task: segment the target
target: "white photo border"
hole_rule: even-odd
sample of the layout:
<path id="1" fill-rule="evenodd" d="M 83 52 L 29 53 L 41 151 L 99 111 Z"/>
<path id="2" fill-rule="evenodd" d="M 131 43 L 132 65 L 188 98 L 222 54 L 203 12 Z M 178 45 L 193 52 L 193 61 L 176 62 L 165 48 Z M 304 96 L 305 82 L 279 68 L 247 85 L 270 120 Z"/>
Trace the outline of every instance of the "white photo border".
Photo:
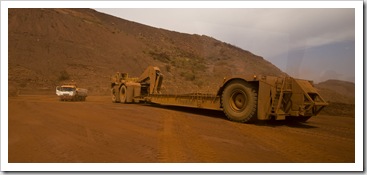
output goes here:
<path id="1" fill-rule="evenodd" d="M 356 95 L 355 120 L 355 163 L 309 163 L 305 164 L 295 163 L 266 164 L 262 163 L 207 163 L 203 164 L 199 163 L 143 163 L 143 169 L 141 163 L 8 163 L 8 60 L 8 9 L 11 8 L 355 8 L 355 14 L 355 94 L 363 94 L 363 8 L 363 1 L 1 1 L 1 96 L 1 171 L 363 171 L 363 95 Z"/>

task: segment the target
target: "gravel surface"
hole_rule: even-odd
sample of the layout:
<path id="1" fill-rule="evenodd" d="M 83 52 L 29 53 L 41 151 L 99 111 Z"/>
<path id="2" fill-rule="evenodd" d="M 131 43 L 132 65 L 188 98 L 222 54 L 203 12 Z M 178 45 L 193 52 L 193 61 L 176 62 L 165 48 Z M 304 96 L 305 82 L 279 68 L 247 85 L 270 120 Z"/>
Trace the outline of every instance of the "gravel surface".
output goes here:
<path id="1" fill-rule="evenodd" d="M 286 121 L 263 122 L 255 124 L 245 124 L 228 121 L 222 111 L 215 111 L 187 108 L 155 106 L 143 104 L 118 104 L 112 103 L 109 96 L 89 96 L 85 102 L 61 102 L 56 96 L 42 95 L 22 95 L 15 97 L 9 97 L 9 137 L 8 141 L 9 151 L 9 163 L 27 163 L 31 162 L 42 163 L 62 162 L 69 163 L 79 162 L 88 163 L 96 162 L 101 163 L 105 162 L 158 163 L 164 162 L 197 163 L 209 162 L 214 163 L 271 163 L 280 162 L 284 163 L 355 162 L 355 128 L 353 116 L 345 117 L 321 115 L 312 118 L 306 123 L 293 123 Z"/>

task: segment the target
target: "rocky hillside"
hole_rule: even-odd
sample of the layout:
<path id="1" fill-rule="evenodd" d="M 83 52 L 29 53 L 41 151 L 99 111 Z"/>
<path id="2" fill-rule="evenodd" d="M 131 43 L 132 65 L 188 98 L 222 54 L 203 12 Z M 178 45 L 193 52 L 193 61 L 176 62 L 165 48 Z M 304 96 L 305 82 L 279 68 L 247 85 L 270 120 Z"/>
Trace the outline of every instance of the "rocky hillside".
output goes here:
<path id="1" fill-rule="evenodd" d="M 190 92 L 199 90 L 209 92 L 216 90 L 223 77 L 238 74 L 264 74 L 281 76 L 285 74 L 272 64 L 261 57 L 250 52 L 207 36 L 192 35 L 160 29 L 121 19 L 89 9 L 9 9 L 8 35 L 9 39 L 9 93 L 23 91 L 48 90 L 52 91 L 58 85 L 65 81 L 75 80 L 81 86 L 89 89 L 91 94 L 105 95 L 109 94 L 109 79 L 116 71 L 127 72 L 132 76 L 139 76 L 148 65 L 159 66 L 165 76 L 164 83 L 166 89 Z"/>
<path id="2" fill-rule="evenodd" d="M 321 95 L 329 104 L 322 112 L 322 113 L 330 115 L 339 116 L 350 116 L 354 117 L 355 115 L 355 84 L 351 82 L 344 81 L 338 80 L 327 80 L 327 81 L 316 84 L 315 86 L 319 91 Z"/>
<path id="3" fill-rule="evenodd" d="M 328 80 L 323 82 L 322 82 L 315 85 L 318 89 L 322 95 L 325 100 L 331 102 L 343 103 L 350 104 L 354 104 L 355 102 L 355 84 L 351 82 L 344 81 L 338 80 Z"/>
<path id="4" fill-rule="evenodd" d="M 239 74 L 260 74 L 282 76 L 286 75 L 272 64 L 261 57 L 227 43 L 222 42 L 211 37 L 205 36 L 193 35 L 160 29 L 121 19 L 89 9 L 9 9 L 8 35 L 9 55 L 8 61 L 9 65 L 9 95 L 15 95 L 19 93 L 54 93 L 54 88 L 66 81 L 74 80 L 82 87 L 87 88 L 91 95 L 110 95 L 110 78 L 116 71 L 127 72 L 132 76 L 139 76 L 145 69 L 149 65 L 159 66 L 165 77 L 163 85 L 168 93 L 182 93 L 195 92 L 214 93 L 218 88 L 224 77 Z M 354 117 L 354 83 L 333 80 L 329 80 L 316 85 L 323 97 L 331 104 L 324 110 L 326 114 L 337 115 L 349 110 L 345 115 L 351 116 L 352 111 Z"/>

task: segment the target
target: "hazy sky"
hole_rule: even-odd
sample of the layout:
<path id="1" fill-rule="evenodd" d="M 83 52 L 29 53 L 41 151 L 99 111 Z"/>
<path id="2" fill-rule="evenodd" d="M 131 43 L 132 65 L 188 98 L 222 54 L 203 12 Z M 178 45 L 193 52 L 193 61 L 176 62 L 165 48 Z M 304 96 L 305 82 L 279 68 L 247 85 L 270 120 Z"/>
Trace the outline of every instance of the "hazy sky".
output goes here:
<path id="1" fill-rule="evenodd" d="M 187 8 L 183 9 L 177 8 L 173 9 L 167 8 L 161 9 L 115 8 L 113 9 L 95 9 L 98 11 L 116 16 L 125 19 L 155 27 L 184 33 L 206 35 L 242 48 L 263 57 L 290 75 L 299 78 L 311 79 L 317 82 L 323 81 L 329 79 L 337 79 L 350 81 L 354 82 L 355 70 L 355 12 L 353 8 L 346 9 L 328 8 L 292 8 L 276 9 L 272 8 L 268 9 L 262 8 L 250 9 L 241 8 L 235 9 L 207 9 Z"/>

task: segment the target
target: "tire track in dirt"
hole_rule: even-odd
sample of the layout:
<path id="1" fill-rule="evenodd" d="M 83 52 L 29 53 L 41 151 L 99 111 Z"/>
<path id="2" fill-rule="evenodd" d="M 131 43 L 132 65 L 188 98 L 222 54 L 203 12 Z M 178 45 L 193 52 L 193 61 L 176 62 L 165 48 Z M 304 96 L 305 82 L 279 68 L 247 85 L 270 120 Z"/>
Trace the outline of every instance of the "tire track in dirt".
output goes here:
<path id="1" fill-rule="evenodd" d="M 305 144 L 312 145 L 318 152 L 322 152 L 324 154 L 317 154 L 315 157 L 315 161 L 334 162 L 354 162 L 355 142 L 354 125 L 348 125 L 351 127 L 344 127 L 349 126 L 338 122 L 331 126 L 329 121 L 325 121 L 328 122 L 322 125 L 313 122 L 303 123 L 285 123 L 287 126 L 273 127 L 268 128 L 274 132 L 278 132 L 288 136 L 290 138 L 294 137 L 294 140 L 298 140 L 305 143 Z M 304 150 L 310 154 L 314 154 L 313 149 L 309 150 Z M 316 158 L 319 156 L 319 159 Z"/>
<path id="2" fill-rule="evenodd" d="M 90 136 L 97 142 L 103 143 L 101 142 L 107 143 L 104 139 L 104 131 L 95 127 L 91 126 L 91 122 L 100 122 L 100 120 L 104 120 L 108 122 L 111 128 L 118 128 L 119 122 L 124 123 L 124 128 L 121 128 L 121 130 L 127 130 L 130 132 L 142 133 L 150 135 L 152 133 L 150 129 L 146 129 L 139 124 L 143 123 L 136 120 L 132 119 L 132 117 L 124 117 L 126 118 L 118 117 L 110 117 L 108 112 L 104 113 L 105 117 L 106 118 L 102 119 L 103 114 L 94 113 L 90 118 L 95 120 L 91 121 L 83 121 L 85 117 L 81 117 L 80 113 L 82 113 L 90 109 L 92 107 L 83 103 L 79 103 L 77 107 L 73 104 L 68 103 L 70 111 L 78 111 L 71 114 L 69 111 L 65 111 L 64 108 L 59 108 L 55 107 L 47 106 L 47 110 L 43 110 L 36 107 L 38 103 L 32 104 L 32 105 L 26 108 L 33 110 L 32 113 L 36 113 L 38 117 L 43 117 L 44 121 L 53 128 L 71 136 L 89 137 Z M 100 111 L 101 106 L 93 106 L 92 108 L 96 111 Z M 116 113 L 112 116 L 119 116 Z M 126 122 L 132 123 L 127 125 Z M 48 117 L 53 117 L 50 119 L 46 118 Z M 59 116 L 65 116 L 61 118 Z M 76 110 L 73 108 L 78 108 Z M 110 122 L 107 121 L 114 120 Z"/>
<path id="3" fill-rule="evenodd" d="M 236 123 L 225 120 L 217 113 L 206 115 L 206 111 L 196 113 L 185 108 L 176 110 L 131 104 L 113 104 L 106 98 L 92 97 L 90 102 L 61 102 L 49 96 L 41 97 L 36 96 L 24 97 L 9 98 L 9 161 L 16 162 L 155 162 L 183 163 L 210 162 L 301 162 L 354 162 L 354 119 L 334 118 L 326 116 L 320 119 L 316 118 L 305 125 L 295 125 L 287 123 L 282 123 L 274 125 L 264 125 Z"/>
<path id="4" fill-rule="evenodd" d="M 182 133 L 185 133 L 185 145 L 187 150 L 192 154 L 194 159 L 193 162 L 200 162 L 198 163 L 207 162 L 216 162 L 218 161 L 216 153 L 208 143 L 207 140 L 203 139 L 202 135 L 193 127 L 195 122 L 201 122 L 199 121 L 193 120 L 192 117 L 189 117 L 185 115 L 181 118 L 180 124 L 178 128 L 180 129 Z M 181 111 L 180 114 L 182 114 Z"/>
<path id="5" fill-rule="evenodd" d="M 327 134 L 323 134 L 319 132 L 306 131 L 305 129 L 286 128 L 285 128 L 286 127 L 282 128 L 282 132 L 285 131 L 298 134 L 304 135 L 308 135 L 314 137 L 319 137 L 323 139 L 326 139 L 334 141 L 343 142 L 347 141 L 354 142 L 354 139 L 344 137 L 333 135 Z M 334 128 L 330 129 L 324 128 L 322 129 L 328 130 L 334 132 L 339 132 L 341 131 Z M 345 133 L 349 134 L 353 132 L 351 131 L 346 131 Z"/>
<path id="6" fill-rule="evenodd" d="M 54 118 L 51 123 L 67 135 L 76 137 L 77 141 L 82 141 L 86 143 L 93 144 L 95 143 L 97 147 L 111 147 L 115 148 L 118 145 L 122 146 L 129 147 L 131 151 L 143 160 L 147 162 L 152 162 L 156 159 L 154 155 L 157 151 L 153 146 L 145 143 L 145 139 L 151 138 L 155 138 L 155 133 L 147 126 L 155 121 L 151 120 L 144 120 L 142 117 L 141 120 L 136 120 L 137 113 L 127 111 L 123 109 L 107 111 L 109 104 L 104 106 L 93 106 L 92 108 L 96 111 L 101 111 L 101 109 L 105 110 L 103 121 L 97 120 L 86 121 L 84 122 L 79 119 L 72 121 L 72 122 L 58 118 Z M 127 133 L 132 136 L 124 136 L 122 143 L 113 139 L 121 136 L 120 132 Z M 95 126 L 90 123 L 94 121 L 98 123 L 99 121 L 101 126 L 110 126 L 107 128 L 100 128 L 99 126 Z M 72 115 L 59 110 L 54 111 L 50 111 L 44 113 L 53 113 L 57 111 L 62 115 Z M 84 106 L 79 106 L 79 111 L 85 111 Z M 100 116 L 96 113 L 92 116 L 90 116 L 91 119 Z M 129 116 L 122 116 L 126 112 L 132 114 Z M 128 104 L 127 109 L 135 107 Z M 68 127 L 61 128 L 61 126 L 65 126 L 66 124 Z M 87 106 L 88 110 L 90 107 L 88 104 Z M 115 153 L 119 151 L 111 151 Z M 135 135 L 137 137 L 130 137 Z"/>
<path id="7" fill-rule="evenodd" d="M 23 107 L 20 113 L 16 113 L 18 117 L 21 117 L 20 120 L 14 120 L 17 121 L 21 121 L 22 125 L 18 125 L 16 130 L 10 128 L 11 136 L 14 133 L 27 135 L 27 141 L 21 140 L 18 144 L 32 144 L 19 151 L 26 152 L 19 156 L 18 154 L 11 154 L 9 161 L 16 161 L 18 162 L 24 160 L 22 156 L 31 157 L 24 162 L 74 162 L 79 160 L 72 149 L 68 146 L 80 142 L 71 137 L 65 137 L 65 135 L 71 134 L 67 132 L 59 132 L 63 130 L 56 129 L 55 126 L 48 126 L 50 119 L 44 116 L 37 108 L 35 104 L 30 104 L 26 102 L 26 104 L 21 106 Z M 67 128 L 69 123 L 61 122 L 59 127 Z M 74 131 L 78 131 L 80 128 L 73 125 L 69 128 Z M 10 140 L 15 137 L 13 136 L 8 139 Z"/>
<path id="8" fill-rule="evenodd" d="M 68 142 L 65 140 L 69 140 L 68 138 L 64 138 L 63 140 L 56 138 L 47 137 L 49 138 L 44 138 L 36 136 L 34 139 L 38 144 L 37 151 L 42 154 L 40 157 L 39 155 L 38 161 L 34 161 L 39 163 L 46 162 L 78 162 L 78 160 L 77 156 L 73 153 L 72 149 L 68 148 L 64 146 L 65 144 L 60 142 Z M 42 155 L 48 155 L 44 159 Z"/>
<path id="9" fill-rule="evenodd" d="M 316 146 L 304 141 L 303 141 L 298 138 L 302 138 L 302 135 L 289 137 L 291 135 L 280 128 L 274 129 L 265 128 L 264 126 L 259 126 L 235 123 L 232 123 L 233 126 L 237 128 L 243 132 L 248 132 L 252 133 L 251 137 L 256 140 L 258 140 L 258 144 L 271 150 L 273 150 L 279 153 L 289 160 L 294 163 L 299 163 L 322 162 L 332 162 L 339 159 L 339 157 L 329 154 L 321 150 Z"/>
<path id="10" fill-rule="evenodd" d="M 124 162 L 128 161 L 139 162 L 156 162 L 157 150 L 155 146 L 150 144 L 152 139 L 149 139 L 156 137 L 152 131 L 147 126 L 155 121 L 150 120 L 141 125 L 140 120 L 130 120 L 131 117 L 124 118 L 120 116 L 118 111 L 114 110 L 112 111 L 108 110 L 109 105 L 97 105 L 82 103 L 69 103 L 55 102 L 60 105 L 49 104 L 47 100 L 42 98 L 38 101 L 25 102 L 19 101 L 15 102 L 20 104 L 23 108 L 21 113 L 31 113 L 32 118 L 25 121 L 37 121 L 40 123 L 38 128 L 34 128 L 37 132 L 47 130 L 52 132 L 47 134 L 41 133 L 39 135 L 47 136 L 38 138 L 38 134 L 32 134 L 35 146 L 39 150 L 46 150 L 40 155 L 52 155 L 51 159 L 45 161 L 56 162 L 84 162 L 88 161 L 95 162 L 102 156 L 98 150 L 104 150 L 104 159 L 99 159 L 102 162 Z M 130 156 L 118 156 L 122 150 L 126 151 L 128 149 L 131 151 Z M 86 114 L 91 108 L 95 112 L 90 115 Z M 97 111 L 104 111 L 104 116 L 97 113 Z M 90 158 L 86 157 L 86 153 L 90 153 Z M 35 127 L 33 124 L 25 126 L 30 127 Z M 120 140 L 115 138 L 124 138 Z M 54 138 L 57 134 L 58 138 Z M 124 149 L 119 149 L 120 146 Z M 22 116 L 17 114 L 15 116 Z M 85 150 L 79 152 L 78 150 Z"/>
<path id="11" fill-rule="evenodd" d="M 85 159 L 80 158 L 79 150 L 84 150 L 91 147 L 90 145 L 108 145 L 108 142 L 104 138 L 103 132 L 94 129 L 90 129 L 77 121 L 70 120 L 70 117 L 75 119 L 77 118 L 61 108 L 54 107 L 52 104 L 41 102 L 31 102 L 27 101 L 22 111 L 30 114 L 26 117 L 32 116 L 33 120 L 25 120 L 28 121 L 36 121 L 40 124 L 36 125 L 32 123 L 28 123 L 27 128 L 31 129 L 33 143 L 38 143 L 34 145 L 36 150 L 33 154 L 39 157 L 37 162 L 85 162 Z M 47 130 L 48 133 L 39 133 Z M 43 159 L 44 155 L 48 155 L 48 157 Z M 63 115 L 63 118 L 58 117 Z"/>
<path id="12" fill-rule="evenodd" d="M 175 163 L 180 162 L 188 159 L 185 152 L 182 142 L 179 135 L 181 135 L 180 131 L 177 131 L 177 128 L 174 123 L 174 117 L 177 118 L 170 113 L 170 115 L 165 115 L 163 121 L 163 130 L 160 136 L 159 141 L 160 139 L 158 158 L 159 162 L 170 163 L 177 162 Z"/>
<path id="13" fill-rule="evenodd" d="M 176 112 L 168 111 L 163 120 L 163 130 L 160 136 L 159 153 L 158 158 L 160 162 L 189 162 L 194 163 L 211 162 L 216 161 L 216 153 L 194 129 L 190 126 L 193 121 L 185 116 L 180 112 Z"/>

